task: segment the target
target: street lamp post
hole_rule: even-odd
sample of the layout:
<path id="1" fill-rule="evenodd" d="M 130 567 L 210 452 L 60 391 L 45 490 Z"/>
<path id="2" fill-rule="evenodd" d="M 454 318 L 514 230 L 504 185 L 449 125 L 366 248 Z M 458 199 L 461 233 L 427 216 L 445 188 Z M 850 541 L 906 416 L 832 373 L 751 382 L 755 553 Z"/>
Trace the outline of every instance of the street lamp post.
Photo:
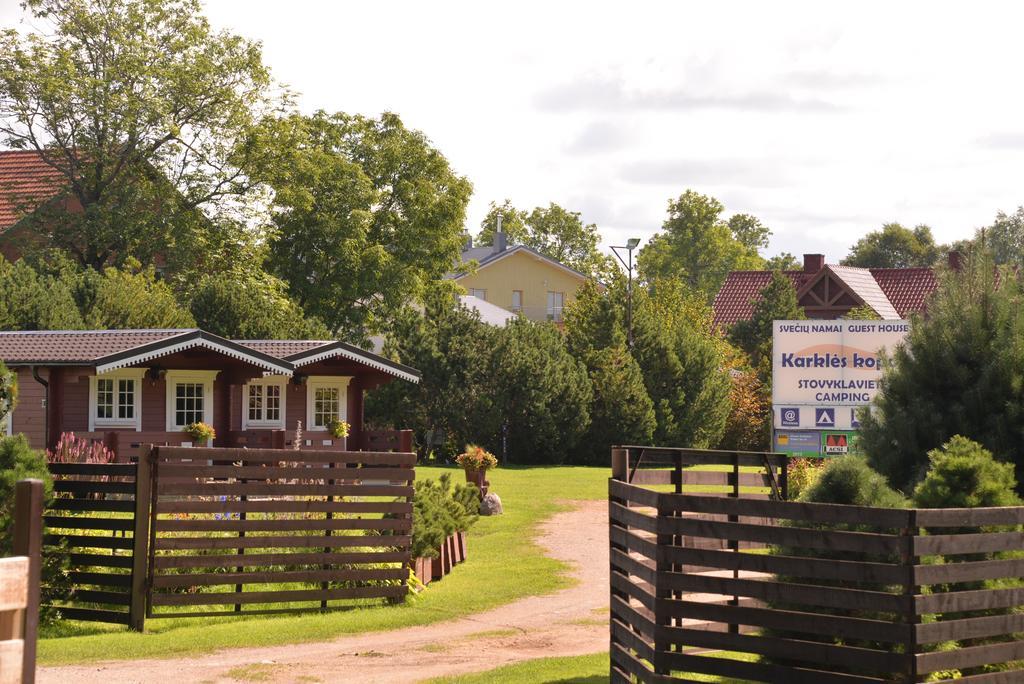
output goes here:
<path id="1" fill-rule="evenodd" d="M 622 264 L 626 267 L 628 275 L 627 298 L 627 344 L 629 349 L 632 349 L 633 345 L 632 312 L 632 283 L 633 261 L 632 255 L 633 251 L 638 245 L 640 240 L 636 238 L 632 238 L 627 241 L 625 246 L 611 246 L 612 251 Z M 626 250 L 628 257 L 628 261 L 623 259 L 618 250 Z"/>

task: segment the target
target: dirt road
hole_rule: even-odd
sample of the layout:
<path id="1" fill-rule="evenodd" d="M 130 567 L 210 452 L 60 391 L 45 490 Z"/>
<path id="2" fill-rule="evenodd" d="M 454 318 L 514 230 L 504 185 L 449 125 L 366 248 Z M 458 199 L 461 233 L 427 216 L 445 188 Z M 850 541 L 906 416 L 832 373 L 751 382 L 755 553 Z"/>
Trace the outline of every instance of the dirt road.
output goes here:
<path id="1" fill-rule="evenodd" d="M 260 681 L 265 682 L 412 682 L 439 676 L 487 670 L 508 663 L 544 657 L 594 653 L 608 649 L 607 611 L 609 594 L 608 582 L 607 501 L 589 501 L 576 504 L 573 510 L 558 514 L 542 525 L 538 542 L 549 556 L 571 563 L 577 586 L 548 596 L 526 598 L 491 611 L 451 621 L 393 631 L 347 636 L 330 641 L 261 648 L 241 648 L 172 660 L 160 659 L 104 662 L 80 666 L 40 668 L 38 680 L 46 684 L 77 682 L 108 684 L 126 682 L 163 683 Z"/>

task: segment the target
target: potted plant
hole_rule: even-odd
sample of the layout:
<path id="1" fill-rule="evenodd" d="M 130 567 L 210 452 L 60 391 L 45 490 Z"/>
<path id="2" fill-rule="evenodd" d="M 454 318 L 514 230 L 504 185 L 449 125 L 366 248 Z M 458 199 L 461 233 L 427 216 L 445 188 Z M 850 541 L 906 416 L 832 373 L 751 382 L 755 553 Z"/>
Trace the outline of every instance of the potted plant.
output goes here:
<path id="1" fill-rule="evenodd" d="M 466 446 L 465 451 L 456 457 L 456 463 L 464 469 L 467 482 L 475 484 L 481 492 L 481 497 L 486 491 L 487 483 L 485 479 L 485 473 L 489 470 L 496 468 L 498 464 L 497 458 L 491 453 L 479 446 L 470 444 Z"/>
<path id="2" fill-rule="evenodd" d="M 349 436 L 350 430 L 350 426 L 348 422 L 338 419 L 334 419 L 329 422 L 327 428 L 329 433 L 337 440 L 344 440 Z M 345 446 L 343 442 L 341 446 Z"/>
<path id="3" fill-rule="evenodd" d="M 207 446 L 211 444 L 212 440 L 216 438 L 216 431 L 212 426 L 202 422 L 195 422 L 185 427 L 184 432 L 192 438 L 194 444 L 198 446 Z"/>

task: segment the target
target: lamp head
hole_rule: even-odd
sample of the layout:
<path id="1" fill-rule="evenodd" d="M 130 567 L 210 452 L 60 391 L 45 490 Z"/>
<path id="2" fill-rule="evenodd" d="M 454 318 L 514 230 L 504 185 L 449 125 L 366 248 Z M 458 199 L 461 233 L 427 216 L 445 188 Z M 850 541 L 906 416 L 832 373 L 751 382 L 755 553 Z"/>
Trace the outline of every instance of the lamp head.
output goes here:
<path id="1" fill-rule="evenodd" d="M 641 239 L 635 238 L 630 238 L 626 243 L 626 248 L 629 250 L 634 250 L 638 245 Z"/>

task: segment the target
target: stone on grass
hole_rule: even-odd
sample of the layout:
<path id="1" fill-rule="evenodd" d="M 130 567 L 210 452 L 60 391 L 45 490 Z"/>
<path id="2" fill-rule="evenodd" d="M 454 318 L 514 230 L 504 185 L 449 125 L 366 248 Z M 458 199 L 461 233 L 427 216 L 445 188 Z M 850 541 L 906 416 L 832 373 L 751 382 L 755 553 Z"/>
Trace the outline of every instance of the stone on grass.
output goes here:
<path id="1" fill-rule="evenodd" d="M 491 492 L 483 497 L 480 507 L 480 514 L 485 516 L 496 515 L 501 515 L 503 511 L 502 503 L 500 497 L 495 493 Z"/>

